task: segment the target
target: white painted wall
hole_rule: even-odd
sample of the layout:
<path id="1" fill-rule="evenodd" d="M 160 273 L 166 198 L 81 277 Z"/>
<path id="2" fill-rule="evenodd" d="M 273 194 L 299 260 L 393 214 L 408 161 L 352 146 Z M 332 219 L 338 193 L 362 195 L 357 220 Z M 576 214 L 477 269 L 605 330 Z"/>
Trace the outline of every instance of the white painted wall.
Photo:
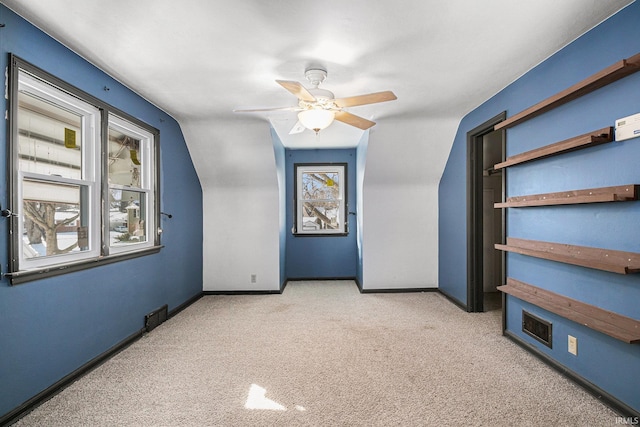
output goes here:
<path id="1" fill-rule="evenodd" d="M 183 121 L 183 131 L 187 140 L 191 142 L 189 146 L 195 166 L 202 181 L 204 230 L 203 245 L 203 291 L 214 291 L 279 290 L 279 196 L 274 154 L 269 124 L 264 121 L 248 121 L 242 126 L 219 126 L 209 121 Z M 251 283 L 251 274 L 257 275 L 257 283 Z"/>
<path id="2" fill-rule="evenodd" d="M 203 186 L 204 231 L 203 246 L 204 281 L 203 291 L 279 290 L 279 193 L 272 141 L 267 121 L 247 120 L 243 127 L 218 126 L 210 121 L 182 121 L 182 127 Z M 437 288 L 438 266 L 438 184 L 460 120 L 448 118 L 425 119 L 420 121 L 390 118 L 370 130 L 363 193 L 363 289 Z M 251 274 L 257 274 L 257 283 L 251 283 Z"/>
<path id="3" fill-rule="evenodd" d="M 438 186 L 459 122 L 458 118 L 427 118 L 416 124 L 417 120 L 385 119 L 382 125 L 371 132 L 368 147 L 363 194 L 364 207 L 363 218 L 363 289 L 437 288 L 438 275 Z"/>
<path id="4" fill-rule="evenodd" d="M 204 204 L 203 291 L 214 291 L 279 290 L 279 272 L 278 195 L 270 189 L 264 188 L 225 189 L 220 187 L 207 187 L 204 193 Z M 251 283 L 251 274 L 256 274 L 256 283 Z"/>

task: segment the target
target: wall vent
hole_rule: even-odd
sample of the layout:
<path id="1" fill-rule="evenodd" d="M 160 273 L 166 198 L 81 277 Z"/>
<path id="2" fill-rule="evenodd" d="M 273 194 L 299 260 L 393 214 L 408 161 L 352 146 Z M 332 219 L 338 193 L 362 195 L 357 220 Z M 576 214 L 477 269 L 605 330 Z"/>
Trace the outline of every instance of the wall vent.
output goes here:
<path id="1" fill-rule="evenodd" d="M 145 326 L 147 333 L 154 329 L 162 323 L 167 320 L 168 314 L 168 305 L 165 305 L 153 311 L 145 316 Z"/>
<path id="2" fill-rule="evenodd" d="M 552 348 L 552 323 L 542 319 L 523 310 L 522 313 L 522 331 L 532 337 L 541 342 L 550 348 Z"/>

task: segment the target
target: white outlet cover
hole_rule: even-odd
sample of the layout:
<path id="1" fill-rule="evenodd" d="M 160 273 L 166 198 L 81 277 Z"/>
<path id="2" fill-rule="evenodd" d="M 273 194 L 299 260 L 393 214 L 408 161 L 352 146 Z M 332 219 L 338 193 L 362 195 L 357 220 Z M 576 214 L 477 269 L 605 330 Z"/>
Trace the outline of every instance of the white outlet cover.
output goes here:
<path id="1" fill-rule="evenodd" d="M 568 352 L 574 355 L 577 355 L 577 338 L 570 335 L 568 337 Z"/>

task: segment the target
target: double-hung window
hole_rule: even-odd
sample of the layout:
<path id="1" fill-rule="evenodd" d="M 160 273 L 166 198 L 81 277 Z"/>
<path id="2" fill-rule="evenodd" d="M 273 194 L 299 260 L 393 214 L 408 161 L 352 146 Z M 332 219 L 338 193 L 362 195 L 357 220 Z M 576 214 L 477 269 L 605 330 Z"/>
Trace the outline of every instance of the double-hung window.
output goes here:
<path id="1" fill-rule="evenodd" d="M 8 275 L 14 283 L 84 268 L 102 262 L 115 260 L 122 255 L 134 256 L 159 248 L 157 180 L 158 164 L 158 132 L 150 127 L 12 56 L 10 121 L 11 125 L 10 154 L 9 158 L 11 206 L 2 213 L 11 218 L 10 270 Z"/>
<path id="2" fill-rule="evenodd" d="M 295 194 L 296 216 L 294 228 L 294 233 L 302 235 L 339 235 L 347 233 L 346 202 L 345 190 L 346 184 L 346 164 L 295 164 L 296 181 Z"/>
<path id="3" fill-rule="evenodd" d="M 19 74 L 17 101 L 17 184 L 18 207 L 17 227 L 20 250 L 18 255 L 20 268 L 27 270 L 95 257 L 100 251 L 99 219 L 100 203 L 100 109 L 57 89 L 21 70 Z"/>
<path id="4" fill-rule="evenodd" d="M 150 132 L 115 115 L 110 115 L 108 131 L 108 203 L 104 203 L 108 206 L 108 219 L 109 235 L 108 244 L 110 253 L 118 253 L 130 250 L 134 247 L 146 247 L 154 245 L 153 238 L 149 237 L 151 230 L 155 230 L 155 216 L 147 214 L 155 204 L 153 165 L 155 164 L 154 153 L 152 149 L 154 138 Z"/>

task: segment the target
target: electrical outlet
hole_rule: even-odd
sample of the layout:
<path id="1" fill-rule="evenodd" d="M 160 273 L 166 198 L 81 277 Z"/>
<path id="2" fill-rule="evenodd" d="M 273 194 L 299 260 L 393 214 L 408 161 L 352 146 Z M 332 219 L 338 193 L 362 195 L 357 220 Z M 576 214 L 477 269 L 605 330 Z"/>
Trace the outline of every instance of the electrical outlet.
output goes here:
<path id="1" fill-rule="evenodd" d="M 251 278 L 250 279 L 252 284 L 253 284 L 257 283 L 257 275 L 255 274 L 251 274 Z"/>
<path id="2" fill-rule="evenodd" d="M 572 354 L 577 356 L 577 350 L 578 352 L 577 345 L 577 338 L 570 335 L 568 335 L 568 352 Z"/>

